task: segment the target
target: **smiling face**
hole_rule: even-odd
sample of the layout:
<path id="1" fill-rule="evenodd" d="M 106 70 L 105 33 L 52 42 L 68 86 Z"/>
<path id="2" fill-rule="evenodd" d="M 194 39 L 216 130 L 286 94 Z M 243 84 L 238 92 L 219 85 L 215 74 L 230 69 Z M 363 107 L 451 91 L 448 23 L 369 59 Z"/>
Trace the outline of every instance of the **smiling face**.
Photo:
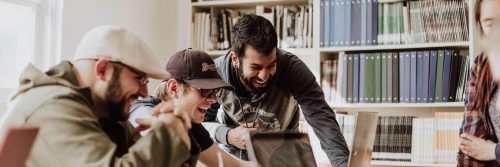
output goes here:
<path id="1" fill-rule="evenodd" d="M 265 88 L 268 84 L 271 78 L 276 74 L 277 64 L 277 59 L 276 48 L 272 50 L 269 55 L 263 55 L 259 53 L 251 46 L 247 46 L 244 53 L 244 55 L 240 60 L 233 52 L 231 56 L 233 65 L 235 65 L 235 69 L 239 71 L 241 81 L 252 88 L 253 90 L 258 92 Z"/>
<path id="2" fill-rule="evenodd" d="M 118 121 L 124 121 L 128 119 L 131 104 L 139 97 L 145 97 L 147 94 L 147 89 L 146 85 L 142 83 L 140 78 L 144 78 L 145 74 L 120 64 L 112 63 L 107 64 L 112 65 L 113 70 L 111 78 L 108 82 L 104 96 L 105 101 L 106 105 L 107 111 L 111 120 Z"/>
<path id="3" fill-rule="evenodd" d="M 200 90 L 196 88 L 190 86 L 184 83 L 179 82 L 174 79 L 167 80 L 167 89 L 170 99 L 174 100 L 174 104 L 186 111 L 189 112 L 191 119 L 192 117 L 192 122 L 197 123 L 202 123 L 204 119 L 205 114 L 207 113 L 207 109 L 214 103 L 216 102 L 216 98 L 215 94 L 211 94 L 210 96 L 206 97 L 202 96 Z"/>

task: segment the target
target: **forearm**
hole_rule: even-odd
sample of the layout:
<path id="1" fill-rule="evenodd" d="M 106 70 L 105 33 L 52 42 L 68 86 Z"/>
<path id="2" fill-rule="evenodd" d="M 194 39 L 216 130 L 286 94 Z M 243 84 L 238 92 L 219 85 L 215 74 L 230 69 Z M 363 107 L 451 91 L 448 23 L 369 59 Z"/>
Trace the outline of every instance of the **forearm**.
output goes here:
<path id="1" fill-rule="evenodd" d="M 219 166 L 219 163 L 223 166 L 227 166 L 236 167 L 244 166 L 246 165 L 242 165 L 246 162 L 237 159 L 218 147 L 217 144 L 213 144 L 210 148 L 200 153 L 200 161 L 204 164 L 209 167 L 215 167 Z M 222 162 L 219 162 L 220 158 L 221 160 L 222 158 Z"/>
<path id="2" fill-rule="evenodd" d="M 218 143 L 223 144 L 228 144 L 227 137 L 229 130 L 232 129 L 223 124 L 212 122 L 203 122 L 202 124 L 209 133 L 211 138 Z"/>

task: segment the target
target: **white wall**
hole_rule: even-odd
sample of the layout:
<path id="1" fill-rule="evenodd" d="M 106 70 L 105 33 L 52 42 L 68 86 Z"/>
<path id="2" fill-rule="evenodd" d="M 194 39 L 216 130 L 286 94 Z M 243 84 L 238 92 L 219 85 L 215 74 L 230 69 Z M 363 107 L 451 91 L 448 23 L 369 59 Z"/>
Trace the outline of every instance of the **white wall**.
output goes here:
<path id="1" fill-rule="evenodd" d="M 61 52 L 63 60 L 71 60 L 75 50 L 81 39 L 86 32 L 95 26 L 108 24 L 117 25 L 122 25 L 127 27 L 139 34 L 147 43 L 160 60 L 164 63 L 170 55 L 177 50 L 178 44 L 177 40 L 178 34 L 178 2 L 186 1 L 188 0 L 72 0 L 64 2 L 62 29 L 62 50 Z M 151 93 L 158 81 L 152 81 L 150 85 L 150 91 Z"/>
<path id="2" fill-rule="evenodd" d="M 181 48 L 188 47 L 185 45 L 179 45 L 177 38 L 182 35 L 179 30 L 185 30 L 187 27 L 178 25 L 179 16 L 178 12 L 178 8 L 182 3 L 183 8 L 188 8 L 189 0 L 70 0 L 64 1 L 63 8 L 61 44 L 61 60 L 72 60 L 76 48 L 84 34 L 92 28 L 99 25 L 109 25 L 109 24 L 126 26 L 137 33 L 143 38 L 160 60 L 164 63 L 172 53 Z M 0 100 L 0 116 L 6 109 L 6 103 Z M 158 81 L 152 80 L 149 85 L 150 94 L 154 89 Z M 189 16 L 185 13 L 183 19 Z"/>

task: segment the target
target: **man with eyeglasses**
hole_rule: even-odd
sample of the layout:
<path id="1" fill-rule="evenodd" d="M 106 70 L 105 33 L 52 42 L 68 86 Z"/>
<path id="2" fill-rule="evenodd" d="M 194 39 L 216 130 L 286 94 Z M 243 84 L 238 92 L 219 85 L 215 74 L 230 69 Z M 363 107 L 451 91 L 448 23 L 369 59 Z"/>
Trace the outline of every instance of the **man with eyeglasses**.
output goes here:
<path id="1" fill-rule="evenodd" d="M 151 118 L 152 109 L 163 101 L 172 101 L 175 103 L 180 100 L 189 101 L 183 105 L 190 105 L 191 109 L 190 115 L 192 119 L 192 127 L 189 132 L 192 145 L 191 152 L 191 166 L 195 165 L 198 158 L 205 166 L 214 167 L 221 165 L 234 167 L 241 166 L 241 162 L 231 156 L 217 146 L 210 137 L 209 133 L 201 124 L 208 109 L 212 104 L 216 102 L 216 93 L 221 89 L 227 89 L 231 90 L 232 86 L 222 80 L 218 74 L 214 63 L 210 56 L 201 51 L 189 48 L 176 52 L 169 59 L 164 69 L 171 74 L 171 78 L 163 81 L 156 88 L 154 95 L 137 101 L 132 105 L 129 120 L 135 127 L 139 127 L 138 121 Z M 219 162 L 218 153 L 221 155 L 222 162 Z M 148 132 L 143 132 L 140 134 L 145 134 Z"/>
<path id="2" fill-rule="evenodd" d="M 4 133 L 6 128 L 17 125 L 28 124 L 40 127 L 39 133 L 25 166 L 48 166 L 52 167 L 83 166 L 179 166 L 188 160 L 191 144 L 187 132 L 191 125 L 191 119 L 185 108 L 175 106 L 171 103 L 164 103 L 154 110 L 153 115 L 157 118 L 151 123 L 142 123 L 141 126 L 149 126 L 150 132 L 139 138 L 132 126 L 127 121 L 131 103 L 139 97 L 146 97 L 148 77 L 163 79 L 169 78 L 169 74 L 163 70 L 157 59 L 141 38 L 125 28 L 117 26 L 101 26 L 93 29 L 85 35 L 75 53 L 74 62 L 63 61 L 44 73 L 29 64 L 24 71 L 20 79 L 20 88 L 9 102 L 9 109 L 0 122 L 2 130 L 0 136 Z M 178 101 L 179 105 L 188 101 Z"/>

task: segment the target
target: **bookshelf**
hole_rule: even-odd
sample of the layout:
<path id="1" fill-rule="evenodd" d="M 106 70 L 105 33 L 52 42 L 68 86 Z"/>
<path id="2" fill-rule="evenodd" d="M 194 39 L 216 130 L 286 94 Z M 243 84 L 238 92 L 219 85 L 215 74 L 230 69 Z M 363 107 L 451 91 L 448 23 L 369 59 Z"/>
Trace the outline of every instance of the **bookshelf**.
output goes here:
<path id="1" fill-rule="evenodd" d="M 402 162 L 396 162 L 378 161 L 373 161 L 371 162 L 372 166 L 392 166 L 409 167 L 431 167 L 429 166 L 436 167 L 452 167 L 457 165 L 455 164 L 432 164 L 420 163 Z"/>
<path id="2" fill-rule="evenodd" d="M 295 54 L 303 60 L 317 78 L 318 83 L 321 83 L 322 75 L 322 63 L 326 60 L 338 60 L 340 56 L 347 53 L 370 52 L 395 52 L 413 50 L 422 50 L 427 49 L 431 50 L 446 49 L 467 49 L 469 53 L 469 60 L 475 55 L 473 44 L 474 35 L 471 21 L 472 13 L 472 0 L 463 0 L 469 3 L 467 11 L 468 23 L 467 27 L 469 40 L 463 41 L 458 41 L 452 40 L 445 42 L 429 42 L 405 44 L 391 44 L 377 45 L 355 46 L 320 46 L 321 36 L 323 31 L 320 28 L 321 24 L 320 3 L 323 0 L 197 0 L 199 1 L 190 3 L 190 11 L 192 20 L 187 27 L 194 30 L 195 13 L 202 12 L 209 13 L 213 10 L 226 9 L 238 10 L 239 9 L 247 11 L 255 9 L 258 4 L 267 7 L 273 7 L 279 5 L 286 6 L 303 5 L 311 5 L 312 9 L 312 45 L 308 48 L 281 48 L 287 51 Z M 463 102 L 446 102 L 424 103 L 338 103 L 332 102 L 328 104 L 336 111 L 349 114 L 354 114 L 360 111 L 374 111 L 379 113 L 384 116 L 411 116 L 427 118 L 434 117 L 436 113 L 443 112 L 463 112 L 464 108 Z M 452 163 L 425 163 L 403 162 L 386 161 L 372 160 L 372 166 L 414 166 L 418 167 L 431 166 L 457 166 Z M 209 55 L 214 58 L 224 55 L 228 49 L 223 50 L 205 50 Z M 378 0 L 378 3 L 390 3 L 408 1 L 412 0 Z M 189 38 L 191 44 L 194 38 Z"/>
<path id="3" fill-rule="evenodd" d="M 331 47 L 321 48 L 319 49 L 321 53 L 334 53 L 343 52 L 364 51 L 369 51 L 390 50 L 406 50 L 411 49 L 430 48 L 428 49 L 435 48 L 469 48 L 469 42 L 450 42 L 446 43 L 434 43 L 414 44 L 410 44 L 388 45 L 384 45 L 362 46 L 340 47 Z"/>
<path id="4" fill-rule="evenodd" d="M 227 50 L 217 50 L 215 51 L 205 51 L 207 54 L 213 58 L 217 58 L 218 57 L 226 54 L 227 52 Z"/>
<path id="5" fill-rule="evenodd" d="M 309 0 L 213 0 L 211 1 L 205 1 L 195 2 L 190 5 L 193 7 L 208 8 L 212 7 L 231 8 L 253 8 L 257 5 L 273 6 L 276 5 L 298 5 L 307 4 Z"/>
<path id="6" fill-rule="evenodd" d="M 446 103 L 424 103 L 420 104 L 416 103 L 398 103 L 394 104 L 390 103 L 386 103 L 370 104 L 371 103 L 363 104 L 351 104 L 347 103 L 341 104 L 328 104 L 333 108 L 341 110 L 342 109 L 366 109 L 375 108 L 379 109 L 390 108 L 448 108 L 446 107 L 453 108 L 463 108 L 465 103 L 461 102 L 448 102 Z"/>

